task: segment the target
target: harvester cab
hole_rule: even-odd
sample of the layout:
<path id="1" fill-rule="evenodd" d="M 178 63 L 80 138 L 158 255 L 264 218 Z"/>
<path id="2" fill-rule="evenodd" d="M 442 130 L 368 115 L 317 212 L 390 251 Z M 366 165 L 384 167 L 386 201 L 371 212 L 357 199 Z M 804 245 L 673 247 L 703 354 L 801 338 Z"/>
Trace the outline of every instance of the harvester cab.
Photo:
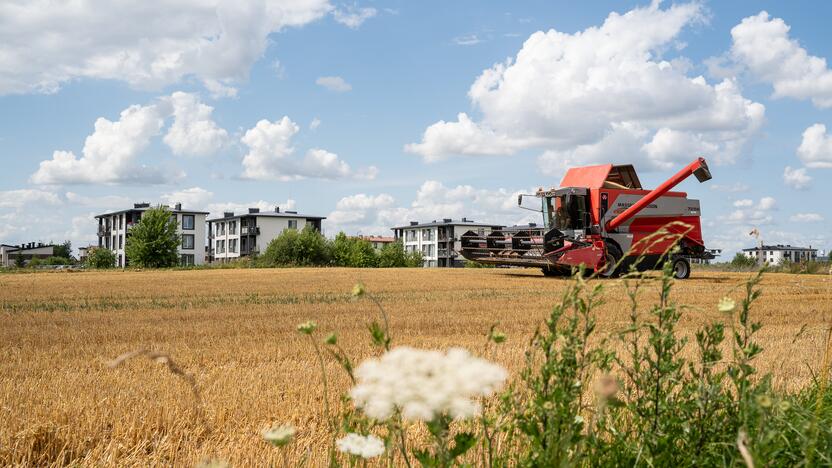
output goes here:
<path id="1" fill-rule="evenodd" d="M 644 190 L 632 165 L 604 165 L 573 168 L 567 172 L 559 188 L 546 190 L 540 189 L 533 195 L 519 195 L 517 204 L 522 208 L 542 212 L 542 226 L 511 228 L 493 232 L 484 237 L 470 230 L 461 237 L 461 253 L 467 259 L 487 264 L 541 268 L 546 276 L 568 274 L 580 264 L 605 276 L 613 276 L 634 263 L 640 270 L 656 268 L 675 245 L 679 247 L 672 257 L 674 275 L 682 280 L 690 274 L 690 258 L 712 258 L 702 241 L 699 201 L 688 199 L 686 193 L 669 191 L 692 174 L 701 182 L 709 180 L 711 176 L 705 160 L 698 158 L 654 190 Z M 535 207 L 530 207 L 527 198 L 536 198 Z"/>

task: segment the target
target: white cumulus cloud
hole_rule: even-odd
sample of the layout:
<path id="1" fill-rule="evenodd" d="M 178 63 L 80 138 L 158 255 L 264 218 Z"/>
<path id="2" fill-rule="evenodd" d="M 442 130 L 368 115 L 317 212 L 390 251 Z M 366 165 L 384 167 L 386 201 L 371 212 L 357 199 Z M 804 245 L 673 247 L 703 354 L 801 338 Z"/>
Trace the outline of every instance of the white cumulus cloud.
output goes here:
<path id="1" fill-rule="evenodd" d="M 733 41 L 730 54 L 734 61 L 746 68 L 755 78 L 772 85 L 775 97 L 788 97 L 798 99 L 811 99 L 814 105 L 821 108 L 832 107 L 832 72 L 828 67 L 824 58 L 811 55 L 794 39 L 789 36 L 790 28 L 781 18 L 772 18 L 767 12 L 763 11 L 756 15 L 745 18 L 730 31 Z"/>
<path id="2" fill-rule="evenodd" d="M 285 181 L 305 178 L 340 179 L 348 178 L 365 179 L 374 179 L 379 170 L 373 166 L 358 170 L 354 170 L 336 154 L 323 149 L 315 148 L 308 150 L 302 159 L 294 156 L 295 149 L 291 140 L 299 132 L 299 126 L 286 115 L 281 120 L 273 122 L 263 119 L 245 133 L 241 140 L 248 148 L 248 152 L 243 159 L 243 178 L 258 180 L 280 180 Z"/>
<path id="3" fill-rule="evenodd" d="M 110 79 L 123 81 L 138 89 L 157 89 L 180 81 L 192 75 L 201 81 L 216 95 L 234 95 L 229 83 L 245 80 L 252 65 L 263 56 L 269 43 L 269 35 L 289 27 L 299 27 L 323 17 L 333 9 L 328 0 L 301 0 L 270 2 L 259 0 L 208 0 L 184 2 L 172 0 L 151 0 L 135 2 L 55 2 L 48 0 L 11 0 L 0 3 L 0 94 L 56 91 L 65 83 L 78 78 Z"/>
<path id="4" fill-rule="evenodd" d="M 228 138 L 227 130 L 218 127 L 212 118 L 213 107 L 203 104 L 196 95 L 182 92 L 174 92 L 169 99 L 172 109 L 174 121 L 164 137 L 164 141 L 176 155 L 195 156 L 205 156 L 214 154 L 224 147 Z"/>
<path id="5" fill-rule="evenodd" d="M 116 183 L 134 182 L 155 183 L 164 181 L 167 177 L 159 170 L 136 164 L 135 158 L 149 145 L 153 137 L 158 135 L 163 126 L 166 113 L 161 105 L 153 104 L 148 106 L 133 105 L 122 111 L 118 120 L 114 122 L 102 117 L 96 120 L 93 133 L 86 138 L 81 157 L 76 156 L 72 151 L 55 151 L 51 159 L 41 162 L 38 169 L 31 177 L 31 182 L 38 184 Z"/>
<path id="6" fill-rule="evenodd" d="M 784 170 L 783 179 L 785 184 L 788 186 L 798 190 L 802 190 L 808 188 L 812 179 L 807 173 L 806 168 L 795 169 L 787 165 Z"/>
<path id="7" fill-rule="evenodd" d="M 797 155 L 806 166 L 812 168 L 832 168 L 832 136 L 828 135 L 826 126 L 822 124 L 814 124 L 806 129 L 803 134 L 801 143 L 797 150 Z"/>
<path id="8" fill-rule="evenodd" d="M 602 25 L 571 34 L 552 30 L 533 33 L 515 56 L 482 72 L 469 89 L 468 96 L 482 117 L 477 121 L 464 112 L 451 122 L 441 121 L 427 127 L 420 142 L 407 145 L 405 150 L 431 160 L 457 155 L 512 154 L 524 149 L 539 148 L 546 151 L 540 161 L 543 171 L 554 173 L 569 165 L 599 162 L 641 162 L 648 169 L 667 169 L 702 155 L 721 163 L 731 163 L 741 156 L 764 121 L 764 106 L 743 97 L 737 83 L 730 78 L 712 85 L 700 76 L 688 76 L 691 62 L 683 57 L 664 59 L 663 54 L 681 48 L 678 36 L 686 26 L 705 21 L 700 3 L 679 4 L 663 9 L 655 2 L 647 7 L 634 9 L 624 14 L 611 13 Z"/>
<path id="9" fill-rule="evenodd" d="M 169 205 L 173 205 L 177 203 L 182 203 L 184 209 L 204 209 L 213 197 L 214 193 L 200 187 L 193 187 L 185 189 L 163 194 L 160 197 L 163 202 Z"/>

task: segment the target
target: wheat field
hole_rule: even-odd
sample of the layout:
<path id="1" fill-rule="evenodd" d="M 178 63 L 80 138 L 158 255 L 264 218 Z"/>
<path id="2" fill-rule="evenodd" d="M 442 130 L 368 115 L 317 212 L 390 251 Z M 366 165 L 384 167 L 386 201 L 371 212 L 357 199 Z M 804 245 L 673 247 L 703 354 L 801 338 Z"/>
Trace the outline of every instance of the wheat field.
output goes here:
<path id="1" fill-rule="evenodd" d="M 371 345 L 366 325 L 379 314 L 368 299 L 354 300 L 349 293 L 354 284 L 362 281 L 389 312 L 393 344 L 430 348 L 464 347 L 482 354 L 487 330 L 495 323 L 509 338 L 489 356 L 517 375 L 529 337 L 559 297 L 568 280 L 545 278 L 534 270 L 467 269 L 400 269 L 248 269 L 238 270 L 63 272 L 0 275 L 2 322 L 0 329 L 0 465 L 190 466 L 215 457 L 236 466 L 290 465 L 304 456 L 314 467 L 325 458 L 327 442 L 319 371 L 307 337 L 297 334 L 296 324 L 311 319 L 319 324 L 318 338 L 337 331 L 340 343 L 356 361 L 378 353 Z M 767 274 L 763 282 L 763 296 L 752 312 L 764 325 L 759 338 L 765 349 L 757 364 L 762 371 L 771 372 L 778 387 L 793 390 L 807 383 L 819 365 L 827 329 L 832 318 L 832 284 L 828 275 Z M 738 286 L 749 274 L 694 271 L 691 279 L 676 283 L 674 299 L 689 306 L 680 323 L 688 334 L 707 321 L 723 319 L 715 305 L 722 296 L 742 297 Z M 606 303 L 598 312 L 601 334 L 612 334 L 626 326 L 629 311 L 621 279 L 604 281 Z M 107 363 L 120 354 L 143 349 L 164 353 L 195 381 L 196 396 L 186 381 L 150 359 L 135 358 L 112 369 Z M 293 424 L 299 431 L 286 459 L 259 436 L 263 427 L 284 422 Z M 328 363 L 336 392 L 347 390 L 347 382 L 334 361 Z M 642 292 L 644 311 L 658 293 L 654 284 Z"/>

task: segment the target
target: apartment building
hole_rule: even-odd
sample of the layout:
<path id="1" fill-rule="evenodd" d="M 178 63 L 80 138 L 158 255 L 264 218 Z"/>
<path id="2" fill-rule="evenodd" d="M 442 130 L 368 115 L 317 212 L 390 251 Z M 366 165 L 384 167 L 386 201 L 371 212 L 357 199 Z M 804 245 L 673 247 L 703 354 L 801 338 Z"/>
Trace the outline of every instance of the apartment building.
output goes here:
<path id="1" fill-rule="evenodd" d="M 434 221 L 427 223 L 420 223 L 412 220 L 409 225 L 390 228 L 394 231 L 394 239 L 402 241 L 406 252 L 421 252 L 424 259 L 424 267 L 463 267 L 464 262 L 458 253 L 461 247 L 460 237 L 467 231 L 473 231 L 481 235 L 485 235 L 493 230 L 499 230 L 503 226 L 486 223 L 480 223 L 464 218 L 455 221 L 449 218 L 438 221 Z"/>
<path id="2" fill-rule="evenodd" d="M 274 211 L 261 211 L 257 208 L 249 208 L 247 213 L 238 215 L 232 212 L 225 212 L 221 218 L 208 220 L 209 255 L 209 261 L 222 263 L 250 255 L 259 253 L 266 248 L 271 241 L 287 229 L 301 229 L 308 226 L 320 232 L 322 221 L 325 217 L 300 214 L 296 211 L 281 211 L 279 207 L 275 207 Z"/>
<path id="3" fill-rule="evenodd" d="M 95 216 L 98 222 L 98 246 L 112 250 L 116 255 L 116 263 L 118 267 L 125 267 L 130 264 L 125 252 L 126 241 L 131 227 L 140 221 L 142 214 L 152 207 L 149 203 L 136 203 L 133 208 L 103 214 Z M 171 211 L 171 218 L 177 221 L 177 233 L 180 237 L 181 241 L 178 251 L 181 265 L 200 265 L 205 263 L 205 243 L 206 235 L 205 231 L 207 212 L 187 210 L 183 210 L 181 204 L 177 203 Z"/>
<path id="4" fill-rule="evenodd" d="M 15 266 L 17 261 L 18 257 L 22 257 L 25 265 L 33 259 L 45 259 L 54 256 L 54 252 L 55 246 L 41 243 L 30 242 L 26 244 L 14 245 L 0 244 L 0 265 L 7 267 Z"/>
<path id="5" fill-rule="evenodd" d="M 778 244 L 776 245 L 764 245 L 752 248 L 747 248 L 742 250 L 743 254 L 750 258 L 754 259 L 759 263 L 765 262 L 771 265 L 775 265 L 785 261 L 793 262 L 812 261 L 817 261 L 817 249 L 803 247 L 798 247 L 787 245 Z"/>

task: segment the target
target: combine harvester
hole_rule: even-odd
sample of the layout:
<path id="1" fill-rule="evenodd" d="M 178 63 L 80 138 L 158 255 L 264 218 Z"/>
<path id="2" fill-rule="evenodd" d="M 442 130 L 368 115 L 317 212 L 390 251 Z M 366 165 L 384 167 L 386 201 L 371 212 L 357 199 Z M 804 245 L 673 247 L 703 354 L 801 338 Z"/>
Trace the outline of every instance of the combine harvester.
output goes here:
<path id="1" fill-rule="evenodd" d="M 543 216 L 543 228 L 524 228 L 513 232 L 493 231 L 484 237 L 470 230 L 461 237 L 461 254 L 467 259 L 485 264 L 541 268 L 546 276 L 568 275 L 576 267 L 582 265 L 606 277 L 614 277 L 635 262 L 639 270 L 660 268 L 661 260 L 676 243 L 679 248 L 672 256 L 674 276 L 679 279 L 689 278 L 690 258 L 713 259 L 713 255 L 705 249 L 701 230 L 699 200 L 687 199 L 687 193 L 669 191 L 692 174 L 702 183 L 712 178 L 705 160 L 698 158 L 652 191 L 643 190 L 633 165 L 604 165 L 570 168 L 557 189 L 540 190 L 534 195 L 519 195 L 518 203 L 523 209 L 523 197 L 537 197 L 541 199 Z"/>

